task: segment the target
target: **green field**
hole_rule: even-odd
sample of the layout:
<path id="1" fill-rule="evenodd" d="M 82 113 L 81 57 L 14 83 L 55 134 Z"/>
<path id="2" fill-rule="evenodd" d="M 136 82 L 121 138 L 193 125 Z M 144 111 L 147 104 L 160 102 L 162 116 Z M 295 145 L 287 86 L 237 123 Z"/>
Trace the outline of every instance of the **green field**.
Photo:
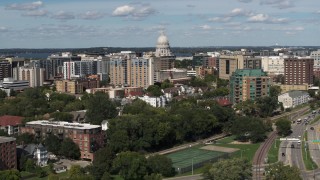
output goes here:
<path id="1" fill-rule="evenodd" d="M 236 148 L 240 150 L 232 154 L 232 157 L 243 158 L 245 158 L 252 162 L 254 156 L 256 152 L 260 145 L 260 143 L 250 144 L 229 144 L 234 141 L 235 136 L 229 136 L 219 140 L 218 140 L 216 144 L 213 145 L 217 146 L 221 146 L 223 147 Z"/>
<path id="2" fill-rule="evenodd" d="M 173 153 L 167 154 L 166 156 L 170 158 L 172 160 L 173 164 L 173 165 L 176 169 L 181 168 L 179 169 L 187 167 L 192 166 L 192 162 L 193 164 L 197 164 L 205 161 L 208 160 L 220 157 L 221 156 L 226 154 L 226 153 L 214 151 L 204 150 L 198 148 L 200 147 L 193 147 L 183 150 Z"/>
<path id="3" fill-rule="evenodd" d="M 278 162 L 278 156 L 280 144 L 281 143 L 279 138 L 277 138 L 273 143 L 268 153 L 268 163 L 274 163 Z"/>

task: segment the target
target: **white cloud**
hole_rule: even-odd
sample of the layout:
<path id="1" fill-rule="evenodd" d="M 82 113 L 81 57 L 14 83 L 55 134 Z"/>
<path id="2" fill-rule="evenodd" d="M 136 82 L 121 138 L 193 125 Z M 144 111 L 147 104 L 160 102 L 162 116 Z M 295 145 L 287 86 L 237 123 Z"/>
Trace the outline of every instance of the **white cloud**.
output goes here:
<path id="1" fill-rule="evenodd" d="M 70 12 L 60 11 L 56 13 L 52 16 L 52 18 L 62 20 L 66 20 L 75 19 L 75 18 L 74 14 Z"/>
<path id="2" fill-rule="evenodd" d="M 32 10 L 34 11 L 29 11 L 25 13 L 21 14 L 24 16 L 28 16 L 39 17 L 43 17 L 48 15 L 48 11 L 44 10 Z"/>
<path id="3" fill-rule="evenodd" d="M 80 18 L 82 19 L 89 20 L 93 20 L 102 18 L 106 15 L 105 14 L 100 12 L 94 11 L 88 11 L 82 14 L 80 14 Z"/>
<path id="4" fill-rule="evenodd" d="M 11 4 L 6 6 L 5 9 L 10 10 L 28 10 L 26 11 L 36 10 L 43 6 L 43 2 L 41 1 L 35 1 L 37 2 L 27 3 L 17 3 Z"/>
<path id="5" fill-rule="evenodd" d="M 261 0 L 260 3 L 262 5 L 272 5 L 272 6 L 277 8 L 282 9 L 290 8 L 295 6 L 293 2 L 293 0 Z"/>
<path id="6" fill-rule="evenodd" d="M 156 13 L 156 10 L 151 7 L 147 5 L 135 6 L 128 5 L 124 5 L 124 6 L 117 7 L 113 12 L 112 15 L 115 16 L 131 17 L 132 18 L 137 19 L 149 16 Z"/>
<path id="7" fill-rule="evenodd" d="M 112 15 L 115 16 L 127 16 L 131 14 L 135 11 L 135 7 L 127 5 L 122 6 L 118 7 L 113 11 Z"/>
<path id="8" fill-rule="evenodd" d="M 234 9 L 228 14 L 225 16 L 232 16 L 230 17 L 239 16 L 248 16 L 252 15 L 252 12 L 250 11 L 245 10 L 241 8 L 236 8 Z"/>
<path id="9" fill-rule="evenodd" d="M 0 26 L 0 32 L 7 32 L 8 30 L 8 28 L 3 26 Z"/>
<path id="10" fill-rule="evenodd" d="M 246 3 L 252 2 L 252 0 L 238 0 L 239 2 Z"/>
<path id="11" fill-rule="evenodd" d="M 214 22 L 227 22 L 231 20 L 231 17 L 213 17 L 215 18 L 210 18 L 209 21 Z"/>
<path id="12" fill-rule="evenodd" d="M 270 15 L 259 13 L 261 14 L 257 14 L 250 16 L 247 20 L 248 22 L 259 23 L 273 23 L 275 24 L 280 23 L 278 24 L 283 23 L 287 23 L 288 21 L 288 19 L 284 18 L 275 18 L 268 16 Z"/>
<path id="13" fill-rule="evenodd" d="M 205 30 L 211 30 L 212 29 L 211 26 L 210 26 L 206 24 L 201 26 L 200 25 L 200 29 Z"/>

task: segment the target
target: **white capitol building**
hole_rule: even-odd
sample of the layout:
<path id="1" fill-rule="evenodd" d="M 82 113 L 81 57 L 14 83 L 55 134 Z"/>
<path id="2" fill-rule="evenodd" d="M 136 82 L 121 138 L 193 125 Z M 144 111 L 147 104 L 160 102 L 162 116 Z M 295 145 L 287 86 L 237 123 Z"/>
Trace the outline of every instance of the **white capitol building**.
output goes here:
<path id="1" fill-rule="evenodd" d="M 158 57 L 164 57 L 173 56 L 172 51 L 171 53 L 169 41 L 167 37 L 164 33 L 165 32 L 161 32 L 160 36 L 158 38 L 156 48 L 155 56 Z"/>

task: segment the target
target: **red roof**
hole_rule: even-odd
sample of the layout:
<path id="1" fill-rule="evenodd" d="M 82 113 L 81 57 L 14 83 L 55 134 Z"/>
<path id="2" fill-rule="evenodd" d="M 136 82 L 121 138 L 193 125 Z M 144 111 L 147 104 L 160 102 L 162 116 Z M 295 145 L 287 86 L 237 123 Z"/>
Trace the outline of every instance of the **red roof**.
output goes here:
<path id="1" fill-rule="evenodd" d="M 11 126 L 15 126 L 23 123 L 22 122 L 23 117 L 19 116 L 3 115 L 5 116 L 1 116 L 0 119 L 0 126 L 6 126 L 10 125 Z"/>
<path id="2" fill-rule="evenodd" d="M 233 104 L 227 99 L 218 99 L 217 101 L 220 106 L 228 106 Z"/>

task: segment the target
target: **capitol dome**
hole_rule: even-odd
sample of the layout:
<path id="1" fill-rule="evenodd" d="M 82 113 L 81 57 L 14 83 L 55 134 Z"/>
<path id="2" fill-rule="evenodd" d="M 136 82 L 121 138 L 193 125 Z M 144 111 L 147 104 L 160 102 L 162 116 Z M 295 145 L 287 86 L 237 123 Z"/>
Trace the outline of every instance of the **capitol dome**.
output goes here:
<path id="1" fill-rule="evenodd" d="M 166 44 L 170 44 L 169 43 L 167 36 L 162 32 L 160 36 L 158 38 L 157 44 L 162 44 L 162 45 Z"/>
<path id="2" fill-rule="evenodd" d="M 170 46 L 169 41 L 167 37 L 164 33 L 165 32 L 161 32 L 160 36 L 159 36 L 157 41 L 156 54 L 155 52 L 156 57 L 168 56 L 172 56 L 172 54 L 170 50 Z"/>

